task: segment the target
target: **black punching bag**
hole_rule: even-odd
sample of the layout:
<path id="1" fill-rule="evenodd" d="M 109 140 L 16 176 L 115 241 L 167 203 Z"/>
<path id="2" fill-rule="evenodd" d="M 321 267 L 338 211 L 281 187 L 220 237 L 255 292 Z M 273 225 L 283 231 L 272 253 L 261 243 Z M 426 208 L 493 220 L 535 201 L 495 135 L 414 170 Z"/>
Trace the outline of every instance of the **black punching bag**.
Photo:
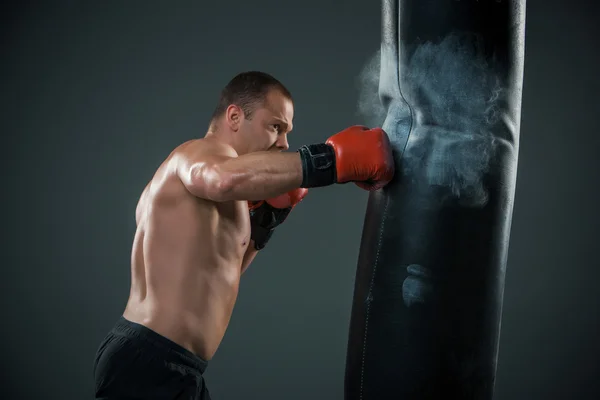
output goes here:
<path id="1" fill-rule="evenodd" d="M 350 326 L 345 382 L 345 400 L 426 399 L 492 399 L 495 380 L 505 273 L 517 169 L 524 48 L 525 0 L 383 0 L 379 98 L 387 113 L 383 127 L 388 132 L 395 152 L 396 177 L 386 188 L 370 194 L 359 256 Z"/>

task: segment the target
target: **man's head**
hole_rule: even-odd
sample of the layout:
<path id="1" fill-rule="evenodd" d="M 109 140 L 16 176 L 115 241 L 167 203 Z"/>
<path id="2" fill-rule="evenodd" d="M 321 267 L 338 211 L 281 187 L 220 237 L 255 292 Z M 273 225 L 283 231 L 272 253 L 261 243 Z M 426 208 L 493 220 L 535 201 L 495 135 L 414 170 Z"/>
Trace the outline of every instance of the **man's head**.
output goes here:
<path id="1" fill-rule="evenodd" d="M 256 151 L 273 150 L 288 150 L 287 134 L 292 130 L 293 111 L 293 100 L 290 93 L 283 84 L 269 74 L 256 71 L 251 71 L 238 74 L 223 89 L 217 106 L 211 118 L 210 131 L 215 133 L 222 130 L 234 134 L 230 136 L 238 152 L 245 153 Z"/>

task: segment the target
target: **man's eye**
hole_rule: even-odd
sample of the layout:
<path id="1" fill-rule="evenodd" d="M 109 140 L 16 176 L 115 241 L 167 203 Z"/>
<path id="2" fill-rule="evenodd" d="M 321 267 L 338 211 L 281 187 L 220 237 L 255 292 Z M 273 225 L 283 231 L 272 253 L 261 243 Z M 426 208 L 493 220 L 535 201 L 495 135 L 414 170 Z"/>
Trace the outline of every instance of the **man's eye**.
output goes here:
<path id="1" fill-rule="evenodd" d="M 281 131 L 281 125 L 277 124 L 274 124 L 273 126 L 278 133 Z"/>

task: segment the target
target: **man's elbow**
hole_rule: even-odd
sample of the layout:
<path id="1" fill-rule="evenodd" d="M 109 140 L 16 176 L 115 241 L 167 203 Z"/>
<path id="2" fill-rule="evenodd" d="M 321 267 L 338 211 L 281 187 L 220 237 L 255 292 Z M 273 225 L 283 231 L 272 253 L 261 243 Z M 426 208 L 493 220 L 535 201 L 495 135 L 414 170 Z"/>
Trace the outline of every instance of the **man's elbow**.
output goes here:
<path id="1" fill-rule="evenodd" d="M 188 189 L 191 193 L 198 197 L 217 202 L 224 202 L 232 199 L 233 185 L 233 178 L 230 173 L 221 170 L 218 165 L 210 165 L 203 164 L 192 167 L 190 174 Z"/>

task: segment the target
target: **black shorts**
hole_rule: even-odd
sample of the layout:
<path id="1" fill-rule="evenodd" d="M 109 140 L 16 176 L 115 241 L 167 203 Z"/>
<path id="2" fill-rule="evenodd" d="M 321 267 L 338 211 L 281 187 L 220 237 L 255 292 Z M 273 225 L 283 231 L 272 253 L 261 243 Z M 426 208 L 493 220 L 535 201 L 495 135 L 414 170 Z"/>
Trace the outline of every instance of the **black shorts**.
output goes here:
<path id="1" fill-rule="evenodd" d="M 101 343 L 96 355 L 94 368 L 95 382 L 95 398 L 105 400 L 155 399 L 168 400 L 211 400 L 203 376 L 207 362 L 172 341 L 145 327 L 121 317 L 114 327 Z"/>

